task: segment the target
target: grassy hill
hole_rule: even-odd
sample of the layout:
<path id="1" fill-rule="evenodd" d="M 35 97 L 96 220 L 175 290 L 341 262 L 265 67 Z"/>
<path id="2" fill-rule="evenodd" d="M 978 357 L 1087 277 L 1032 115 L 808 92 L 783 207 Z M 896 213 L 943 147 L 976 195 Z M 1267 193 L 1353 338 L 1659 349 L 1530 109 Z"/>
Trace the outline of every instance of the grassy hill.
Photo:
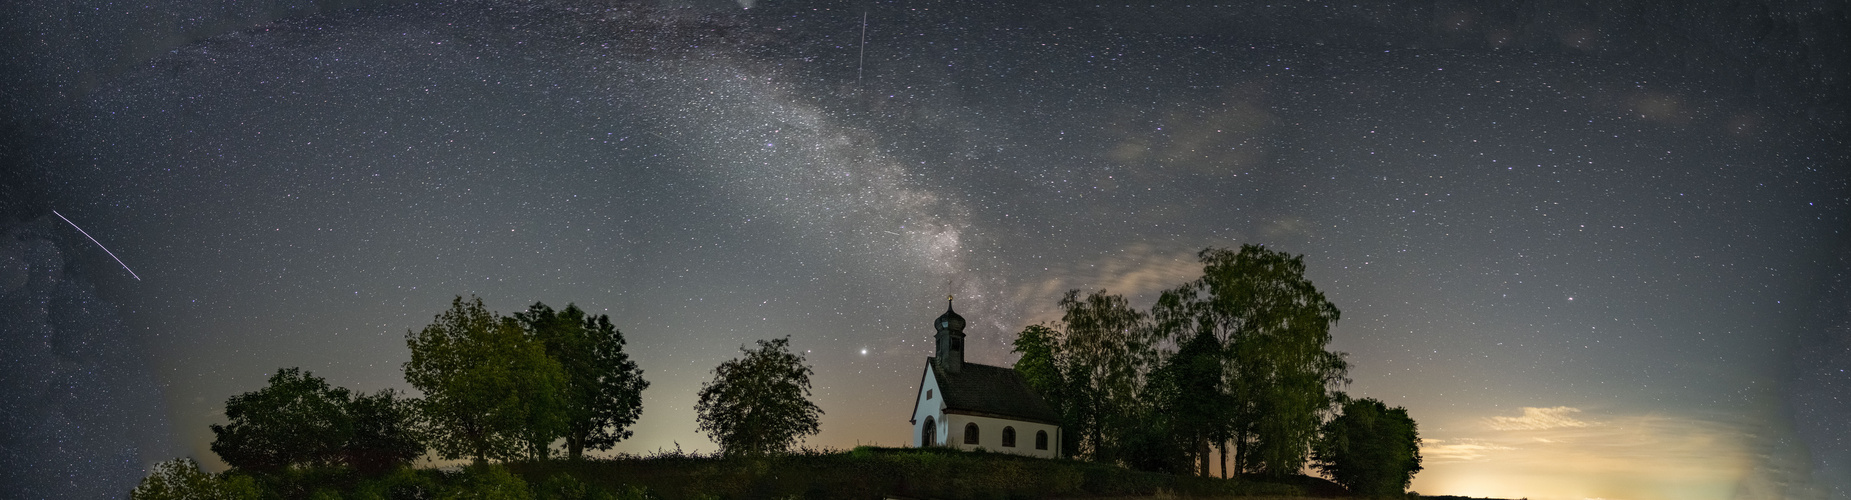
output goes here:
<path id="1" fill-rule="evenodd" d="M 933 499 L 1019 499 L 1164 496 L 1199 497 L 1263 496 L 1272 497 L 1341 496 L 1342 488 L 1321 479 L 1299 476 L 1281 482 L 1249 478 L 1233 480 L 1144 472 L 1088 462 L 1041 459 L 1005 454 L 936 449 L 859 447 L 851 451 L 811 452 L 765 458 L 726 458 L 669 453 L 646 457 L 628 457 L 570 462 L 560 461 L 513 463 L 507 466 L 531 484 L 543 484 L 565 474 L 586 485 L 612 492 L 635 491 L 640 487 L 661 500 L 800 498 L 810 500 L 890 498 Z"/>
<path id="2" fill-rule="evenodd" d="M 675 452 L 580 461 L 513 462 L 462 467 L 402 468 L 382 476 L 365 476 L 348 467 L 293 467 L 268 475 L 235 470 L 217 474 L 203 473 L 187 458 L 166 462 L 132 496 L 146 500 L 228 498 L 296 500 L 422 500 L 441 499 L 572 500 L 829 500 L 839 499 L 962 500 L 1072 499 L 1081 500 L 1167 500 L 1187 498 L 1270 500 L 1310 500 L 1349 497 L 1343 487 L 1315 477 L 1221 479 L 1146 472 L 1087 462 L 1030 458 L 1015 455 L 942 449 L 860 447 L 849 451 L 809 451 L 769 457 L 722 457 Z M 1405 500 L 1497 500 L 1447 496 L 1408 496 Z"/>

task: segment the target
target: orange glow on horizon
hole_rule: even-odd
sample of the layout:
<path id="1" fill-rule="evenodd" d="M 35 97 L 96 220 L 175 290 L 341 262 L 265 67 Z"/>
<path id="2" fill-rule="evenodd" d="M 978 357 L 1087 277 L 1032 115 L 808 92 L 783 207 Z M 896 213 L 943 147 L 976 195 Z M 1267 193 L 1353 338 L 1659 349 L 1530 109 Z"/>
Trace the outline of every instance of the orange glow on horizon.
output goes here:
<path id="1" fill-rule="evenodd" d="M 1521 416 L 1488 416 L 1474 429 L 1443 436 L 1423 436 L 1424 471 L 1416 475 L 1411 489 L 1427 494 L 1544 500 L 1717 500 L 1740 498 L 1738 486 L 1752 471 L 1755 461 L 1742 432 L 1732 426 L 1696 418 L 1659 415 L 1589 415 L 1577 408 L 1556 407 L 1552 408 L 1523 408 Z"/>

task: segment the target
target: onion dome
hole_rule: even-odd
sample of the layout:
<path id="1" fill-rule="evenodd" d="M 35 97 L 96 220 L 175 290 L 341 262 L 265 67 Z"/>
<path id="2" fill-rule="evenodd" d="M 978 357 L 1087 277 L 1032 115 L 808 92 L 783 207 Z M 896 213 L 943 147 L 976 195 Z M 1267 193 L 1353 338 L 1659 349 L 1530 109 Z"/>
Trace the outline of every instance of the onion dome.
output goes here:
<path id="1" fill-rule="evenodd" d="M 936 329 L 942 331 L 947 330 L 960 332 L 964 329 L 966 322 L 964 318 L 953 311 L 951 305 L 951 297 L 948 297 L 948 304 L 947 311 L 936 319 L 934 323 Z"/>

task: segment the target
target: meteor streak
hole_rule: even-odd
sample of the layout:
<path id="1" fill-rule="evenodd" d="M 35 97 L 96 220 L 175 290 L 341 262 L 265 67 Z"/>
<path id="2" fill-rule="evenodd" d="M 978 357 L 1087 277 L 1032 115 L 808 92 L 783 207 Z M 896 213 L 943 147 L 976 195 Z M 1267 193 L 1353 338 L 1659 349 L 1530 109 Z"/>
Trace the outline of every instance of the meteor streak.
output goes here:
<path id="1" fill-rule="evenodd" d="M 53 210 L 53 213 L 58 216 L 72 226 L 89 239 L 96 244 L 114 259 L 137 280 L 140 281 L 139 276 L 135 273 L 122 261 L 97 240 L 79 227 L 72 221 Z"/>
<path id="2" fill-rule="evenodd" d="M 860 54 L 858 58 L 857 84 L 858 90 L 862 85 L 862 77 L 865 64 L 865 50 L 867 26 L 867 11 L 864 11 L 864 16 L 862 22 L 860 49 Z"/>

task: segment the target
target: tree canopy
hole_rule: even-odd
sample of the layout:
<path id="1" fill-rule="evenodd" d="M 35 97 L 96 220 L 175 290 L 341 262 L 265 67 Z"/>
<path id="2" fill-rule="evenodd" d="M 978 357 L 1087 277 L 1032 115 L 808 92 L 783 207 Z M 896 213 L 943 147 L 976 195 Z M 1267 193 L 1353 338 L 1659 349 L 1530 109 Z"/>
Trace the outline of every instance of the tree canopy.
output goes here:
<path id="1" fill-rule="evenodd" d="M 757 350 L 740 349 L 746 356 L 724 362 L 713 370 L 714 379 L 700 388 L 696 409 L 699 428 L 728 455 L 758 455 L 783 452 L 803 437 L 819 433 L 822 410 L 808 399 L 811 395 L 811 370 L 802 356 L 789 351 L 789 336 L 778 339 L 757 341 Z"/>
<path id="2" fill-rule="evenodd" d="M 267 387 L 228 398 L 226 409 L 229 424 L 209 426 L 216 436 L 210 448 L 232 467 L 248 472 L 272 474 L 294 466 L 348 466 L 365 475 L 378 475 L 410 462 L 423 453 L 425 448 L 415 429 L 415 418 L 407 403 L 390 390 L 358 395 L 344 388 L 330 386 L 326 381 L 298 368 L 285 368 L 270 377 Z"/>
<path id="3" fill-rule="evenodd" d="M 548 356 L 543 342 L 528 336 L 517 319 L 500 317 L 488 311 L 478 297 L 466 302 L 459 296 L 423 330 L 406 333 L 412 359 L 403 366 L 407 382 L 426 394 L 417 407 L 430 427 L 432 447 L 445 459 L 471 457 L 479 464 L 489 459 L 546 458 L 549 444 L 565 432 L 564 397 L 567 376 L 559 363 Z"/>
<path id="4" fill-rule="evenodd" d="M 220 476 L 201 471 L 193 460 L 186 458 L 179 458 L 155 464 L 149 476 L 145 477 L 128 495 L 130 500 L 256 500 L 263 497 L 261 488 L 251 476 Z"/>
<path id="5" fill-rule="evenodd" d="M 1123 430 L 1142 425 L 1136 414 L 1145 373 L 1154 359 L 1147 314 L 1131 307 L 1123 296 L 1107 294 L 1104 289 L 1081 297 L 1078 290 L 1071 290 L 1058 303 L 1064 315 L 1058 323 L 1061 329 L 1060 350 L 1068 385 L 1065 392 L 1070 401 L 1072 429 L 1080 438 L 1075 453 L 1102 461 L 1116 461 L 1120 438 L 1127 435 Z"/>
<path id="6" fill-rule="evenodd" d="M 1075 430 L 1080 428 L 1076 420 L 1075 406 L 1078 402 L 1067 395 L 1071 391 L 1067 376 L 1062 370 L 1065 361 L 1056 357 L 1063 351 L 1059 345 L 1060 333 L 1046 325 L 1036 324 L 1024 328 L 1013 342 L 1012 351 L 1021 355 L 1012 367 L 1022 375 L 1029 386 L 1060 414 L 1061 424 L 1069 432 L 1059 433 L 1061 439 L 1058 448 L 1063 456 L 1072 456 L 1078 447 L 1080 433 Z"/>
<path id="7" fill-rule="evenodd" d="M 1292 474 L 1302 469 L 1319 424 L 1336 403 L 1336 387 L 1348 382 L 1344 354 L 1327 351 L 1331 329 L 1341 314 L 1304 275 L 1303 257 L 1245 244 L 1238 250 L 1207 248 L 1198 254 L 1204 276 L 1161 294 L 1151 314 L 1162 335 L 1179 340 L 1207 334 L 1221 343 L 1223 378 L 1226 390 L 1221 426 L 1235 451 L 1234 471 L 1251 471 L 1277 475 Z"/>
<path id="8" fill-rule="evenodd" d="M 227 400 L 225 411 L 229 424 L 209 426 L 216 438 L 209 447 L 231 467 L 259 473 L 273 473 L 295 465 L 331 465 L 338 462 L 344 436 L 351 434 L 351 424 L 344 416 L 343 408 L 352 397 L 349 390 L 328 385 L 325 380 L 295 368 L 279 369 L 269 378 L 268 385 L 260 390 L 232 396 Z"/>
<path id="9" fill-rule="evenodd" d="M 564 436 L 568 457 L 574 460 L 581 459 L 585 449 L 607 450 L 633 434 L 628 428 L 638 419 L 642 410 L 641 392 L 650 385 L 642 377 L 642 370 L 624 353 L 625 339 L 607 315 L 590 316 L 573 304 L 558 312 L 542 303 L 535 303 L 525 312 L 514 314 L 532 336 L 544 346 L 546 354 L 560 365 L 564 372 L 565 382 L 562 393 Z"/>
<path id="10" fill-rule="evenodd" d="M 1046 326 L 1037 324 L 1026 327 L 1013 342 L 1013 351 L 1022 355 L 1013 366 L 1015 370 L 1021 373 L 1029 386 L 1051 402 L 1060 399 L 1058 395 L 1065 383 L 1065 379 L 1055 358 L 1057 337 L 1058 333 Z"/>
<path id="11" fill-rule="evenodd" d="M 1420 440 L 1415 422 L 1403 407 L 1390 408 L 1378 400 L 1365 398 L 1344 403 L 1341 415 L 1324 424 L 1321 437 L 1314 446 L 1314 456 L 1317 468 L 1356 495 L 1374 497 L 1400 496 L 1409 485 L 1414 474 L 1421 470 Z"/>
<path id="12" fill-rule="evenodd" d="M 415 401 L 401 398 L 395 390 L 386 389 L 375 393 L 357 395 L 345 405 L 345 415 L 352 429 L 340 454 L 343 462 L 362 474 L 372 476 L 386 473 L 412 462 L 425 453 L 426 445 L 416 425 L 418 418 L 415 408 Z"/>
<path id="13" fill-rule="evenodd" d="M 1184 458 L 1190 460 L 1189 471 L 1208 475 L 1210 446 L 1226 438 L 1226 424 L 1219 412 L 1229 406 L 1223 375 L 1222 347 L 1208 332 L 1201 332 L 1183 343 L 1151 376 L 1149 391 L 1157 414 L 1166 416 L 1168 428 Z"/>
<path id="14" fill-rule="evenodd" d="M 1062 413 L 1064 434 L 1073 440 L 1062 448 L 1074 456 L 1142 468 L 1207 473 L 1210 451 L 1220 448 L 1223 473 L 1297 474 L 1305 465 L 1321 424 L 1334 413 L 1348 369 L 1343 353 L 1329 351 L 1330 331 L 1341 314 L 1305 276 L 1303 257 L 1246 244 L 1237 250 L 1208 248 L 1198 253 L 1204 275 L 1161 293 L 1148 312 L 1132 307 L 1126 298 L 1101 290 L 1085 294 L 1072 289 L 1057 303 L 1063 315 L 1059 321 L 1025 328 L 1015 341 L 1018 371 Z"/>

